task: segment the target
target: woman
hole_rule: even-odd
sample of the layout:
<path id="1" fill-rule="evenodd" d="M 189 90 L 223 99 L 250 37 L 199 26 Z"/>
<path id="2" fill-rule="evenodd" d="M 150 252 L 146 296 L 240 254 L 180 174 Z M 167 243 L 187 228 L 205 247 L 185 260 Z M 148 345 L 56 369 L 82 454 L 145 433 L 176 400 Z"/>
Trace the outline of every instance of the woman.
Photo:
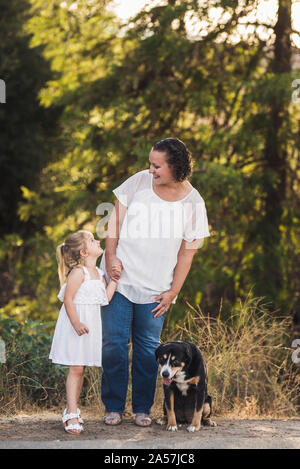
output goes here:
<path id="1" fill-rule="evenodd" d="M 104 420 L 106 424 L 115 425 L 120 424 L 125 407 L 128 382 L 128 342 L 132 339 L 132 404 L 136 425 L 147 426 L 151 424 L 150 413 L 154 398 L 158 366 L 155 359 L 155 350 L 160 342 L 160 336 L 165 316 L 170 304 L 175 302 L 190 269 L 193 257 L 204 237 L 210 236 L 207 219 L 205 204 L 200 194 L 187 180 L 192 171 L 190 153 L 179 139 L 168 138 L 160 141 L 154 145 L 149 155 L 150 169 L 139 172 L 129 178 L 113 191 L 117 198 L 115 209 L 109 221 L 105 252 L 100 267 L 104 270 L 107 280 L 112 279 L 119 280 L 116 292 L 109 305 L 102 307 L 103 355 L 102 397 L 107 413 Z M 119 267 L 123 266 L 122 275 Z"/>

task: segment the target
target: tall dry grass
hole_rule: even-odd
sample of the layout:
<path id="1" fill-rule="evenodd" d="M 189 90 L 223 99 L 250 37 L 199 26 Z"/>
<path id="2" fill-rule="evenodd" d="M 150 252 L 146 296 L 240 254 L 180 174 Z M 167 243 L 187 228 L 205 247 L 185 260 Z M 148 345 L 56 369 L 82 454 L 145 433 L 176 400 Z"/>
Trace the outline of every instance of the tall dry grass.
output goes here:
<path id="1" fill-rule="evenodd" d="M 178 324 L 175 330 L 166 332 L 168 340 L 188 340 L 198 345 L 203 353 L 208 369 L 208 390 L 213 399 L 215 412 L 222 415 L 230 413 L 237 416 L 246 417 L 268 416 L 276 418 L 286 416 L 296 416 L 300 409 L 300 368 L 293 364 L 291 357 L 293 350 L 291 346 L 291 319 L 286 317 L 279 317 L 274 313 L 270 313 L 262 298 L 248 299 L 240 303 L 225 322 L 221 313 L 215 318 L 204 314 L 199 307 L 195 308 L 187 302 L 186 316 L 182 325 Z"/>
<path id="2" fill-rule="evenodd" d="M 166 324 L 163 333 L 162 340 L 189 340 L 199 346 L 204 356 L 208 369 L 208 390 L 213 399 L 214 413 L 220 415 L 231 415 L 248 418 L 261 416 L 275 418 L 299 415 L 300 403 L 300 367 L 292 363 L 291 332 L 291 320 L 286 317 L 278 317 L 277 313 L 270 313 L 263 299 L 252 299 L 248 298 L 236 307 L 229 318 L 223 319 L 221 310 L 216 318 L 204 314 L 199 307 L 195 308 L 187 302 L 186 306 L 185 319 L 174 327 Z M 2 320 L 2 334 L 6 329 L 7 355 L 7 362 L 0 365 L 0 414 L 11 414 L 32 406 L 41 408 L 65 405 L 65 380 L 67 369 L 51 364 L 48 357 L 52 336 L 44 332 L 42 326 L 34 323 L 26 325 L 30 330 L 12 320 Z M 80 405 L 96 408 L 100 416 L 104 413 L 100 388 L 101 369 L 87 368 Z M 163 403 L 163 387 L 159 377 L 156 396 L 152 412 L 154 416 L 161 415 Z M 131 384 L 130 382 L 126 409 L 126 413 L 131 415 Z"/>

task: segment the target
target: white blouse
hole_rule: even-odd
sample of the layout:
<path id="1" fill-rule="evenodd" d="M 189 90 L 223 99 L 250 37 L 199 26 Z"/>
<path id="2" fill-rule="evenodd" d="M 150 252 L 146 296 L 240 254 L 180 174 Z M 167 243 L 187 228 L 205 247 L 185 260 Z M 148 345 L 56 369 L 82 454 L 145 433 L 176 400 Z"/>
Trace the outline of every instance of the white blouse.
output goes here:
<path id="1" fill-rule="evenodd" d="M 198 191 L 194 187 L 183 199 L 173 202 L 163 200 L 153 191 L 153 177 L 148 169 L 139 172 L 129 178 L 113 191 L 120 202 L 127 207 L 120 233 L 116 254 L 123 264 L 123 270 L 116 290 L 132 302 L 139 304 L 153 303 L 155 297 L 170 289 L 173 281 L 173 276 L 177 261 L 177 255 L 183 239 L 188 242 L 210 236 L 205 203 Z M 105 279 L 109 281 L 105 266 L 105 253 L 103 253 L 100 267 L 105 273 Z M 176 303 L 177 297 L 171 303 Z"/>

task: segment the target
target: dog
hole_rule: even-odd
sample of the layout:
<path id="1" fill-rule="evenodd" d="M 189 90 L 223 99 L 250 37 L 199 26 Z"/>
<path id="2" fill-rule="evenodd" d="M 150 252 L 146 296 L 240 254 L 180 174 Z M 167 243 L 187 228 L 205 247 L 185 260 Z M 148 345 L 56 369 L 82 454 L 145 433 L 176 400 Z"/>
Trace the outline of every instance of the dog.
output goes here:
<path id="1" fill-rule="evenodd" d="M 202 424 L 208 426 L 217 426 L 210 418 L 212 409 L 212 399 L 207 393 L 207 369 L 203 357 L 199 348 L 191 342 L 185 341 L 177 341 L 160 344 L 156 350 L 155 355 L 160 367 L 160 375 L 163 379 L 164 393 L 164 415 L 167 416 L 167 430 L 172 431 L 177 431 L 177 423 L 188 424 L 187 431 L 192 432 L 200 430 Z"/>

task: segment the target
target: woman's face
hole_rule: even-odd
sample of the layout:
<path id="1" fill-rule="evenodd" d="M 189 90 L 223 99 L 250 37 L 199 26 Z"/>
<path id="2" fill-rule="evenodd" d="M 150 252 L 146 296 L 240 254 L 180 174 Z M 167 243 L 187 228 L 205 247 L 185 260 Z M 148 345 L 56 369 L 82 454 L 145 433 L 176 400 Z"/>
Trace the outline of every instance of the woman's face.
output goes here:
<path id="1" fill-rule="evenodd" d="M 171 169 L 168 164 L 165 157 L 165 152 L 161 152 L 153 150 L 152 149 L 149 155 L 149 160 L 150 164 L 149 173 L 153 175 L 154 184 L 165 184 L 170 182 L 174 180 Z"/>

